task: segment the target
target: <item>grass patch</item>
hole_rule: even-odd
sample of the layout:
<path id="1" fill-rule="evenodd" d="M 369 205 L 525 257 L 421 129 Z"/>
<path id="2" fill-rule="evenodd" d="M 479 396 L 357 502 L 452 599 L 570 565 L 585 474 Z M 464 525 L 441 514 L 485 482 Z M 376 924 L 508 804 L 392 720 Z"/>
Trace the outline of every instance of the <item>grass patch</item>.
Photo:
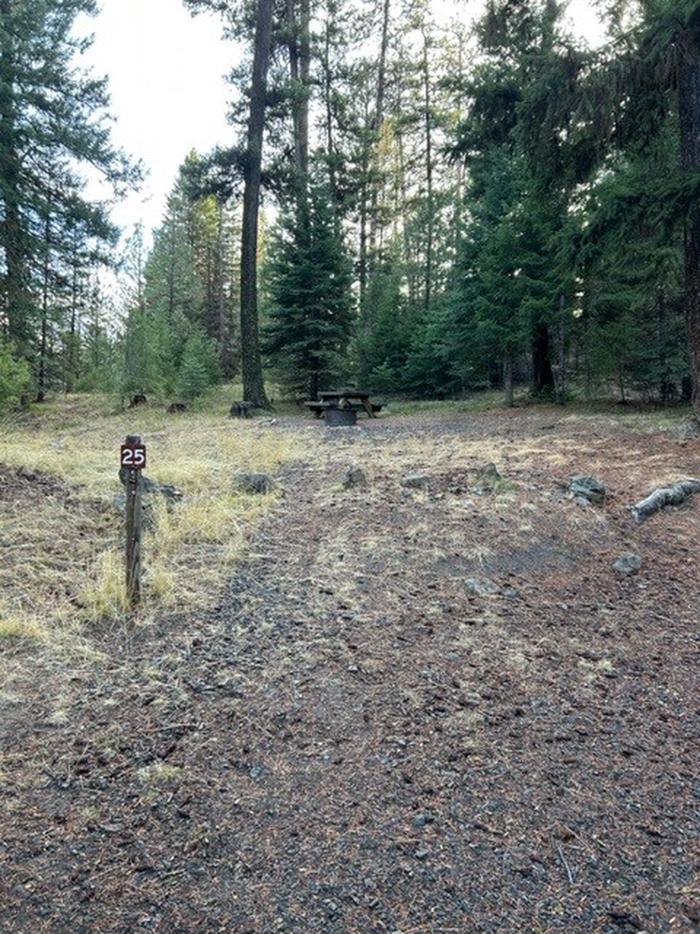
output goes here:
<path id="1" fill-rule="evenodd" d="M 14 617 L 2 617 L 0 620 L 0 640 L 17 640 L 26 639 L 39 642 L 44 641 L 46 634 L 45 630 L 36 622 L 29 619 Z"/>
<path id="2" fill-rule="evenodd" d="M 255 419 L 248 421 L 228 419 L 228 390 L 211 395 L 210 408 L 169 416 L 161 404 L 117 413 L 110 397 L 78 395 L 54 400 L 2 423 L 0 507 L 4 562 L 0 574 L 0 620 L 15 620 L 16 632 L 32 632 L 30 620 L 40 619 L 44 634 L 77 630 L 87 621 L 121 619 L 126 613 L 122 537 L 124 519 L 114 500 L 122 490 L 118 477 L 119 446 L 127 434 L 140 434 L 148 444 L 148 477 L 179 487 L 185 496 L 169 511 L 161 501 L 153 504 L 154 529 L 143 538 L 145 609 L 185 602 L 194 610 L 217 598 L 221 583 L 244 548 L 248 530 L 273 503 L 275 496 L 245 496 L 233 492 L 233 478 L 238 471 L 273 472 L 301 451 L 294 434 L 277 431 Z"/>
<path id="3" fill-rule="evenodd" d="M 386 401 L 388 414 L 397 415 L 410 415 L 432 413 L 456 414 L 466 412 L 483 411 L 498 407 L 503 407 L 503 393 L 499 391 L 483 391 L 475 394 L 469 398 L 458 400 L 409 400 L 391 397 L 382 397 Z M 523 402 L 527 396 L 522 396 Z"/>
<path id="4" fill-rule="evenodd" d="M 180 767 L 170 765 L 164 762 L 156 762 L 138 770 L 138 777 L 144 784 L 153 785 L 168 785 L 176 783 L 182 779 L 183 771 Z"/>

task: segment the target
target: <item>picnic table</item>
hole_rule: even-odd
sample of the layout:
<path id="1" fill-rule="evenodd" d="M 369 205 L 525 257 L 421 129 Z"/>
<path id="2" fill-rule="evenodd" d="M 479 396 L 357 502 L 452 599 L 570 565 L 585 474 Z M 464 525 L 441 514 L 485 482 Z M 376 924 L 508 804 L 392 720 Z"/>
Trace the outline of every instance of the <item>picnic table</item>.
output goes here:
<path id="1" fill-rule="evenodd" d="M 342 388 L 342 389 L 319 392 L 319 402 L 307 402 L 307 407 L 313 411 L 317 417 L 321 416 L 326 408 L 352 408 L 357 411 L 363 409 L 370 418 L 375 418 L 382 407 L 379 403 L 371 403 L 369 392 L 352 388 Z"/>
<path id="2" fill-rule="evenodd" d="M 370 397 L 368 392 L 352 388 L 344 388 L 339 390 L 325 391 L 319 393 L 319 397 L 321 401 L 333 405 L 340 406 L 343 401 L 357 408 L 362 407 L 367 413 L 370 418 L 376 417 L 375 413 L 370 402 Z"/>

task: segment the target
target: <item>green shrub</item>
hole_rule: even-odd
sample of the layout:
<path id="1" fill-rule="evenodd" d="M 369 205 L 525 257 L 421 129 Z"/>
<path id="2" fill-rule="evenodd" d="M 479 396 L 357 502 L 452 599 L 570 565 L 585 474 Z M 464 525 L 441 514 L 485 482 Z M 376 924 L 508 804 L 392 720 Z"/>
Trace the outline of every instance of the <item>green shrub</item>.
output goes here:
<path id="1" fill-rule="evenodd" d="M 14 359 L 9 346 L 0 340 L 0 412 L 5 411 L 18 403 L 23 393 L 27 392 L 30 382 L 30 372 L 26 361 Z"/>
<path id="2" fill-rule="evenodd" d="M 177 392 L 182 399 L 191 400 L 203 394 L 217 381 L 219 374 L 216 347 L 198 327 L 188 338 L 185 344 L 176 383 Z"/>

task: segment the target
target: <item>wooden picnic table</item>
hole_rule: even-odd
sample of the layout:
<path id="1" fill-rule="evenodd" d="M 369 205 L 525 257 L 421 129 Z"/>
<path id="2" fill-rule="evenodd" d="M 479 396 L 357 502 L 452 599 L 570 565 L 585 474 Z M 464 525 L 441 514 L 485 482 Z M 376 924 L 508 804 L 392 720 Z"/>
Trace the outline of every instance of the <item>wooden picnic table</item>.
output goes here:
<path id="1" fill-rule="evenodd" d="M 325 403 L 340 403 L 341 400 L 345 400 L 351 404 L 356 403 L 362 406 L 370 418 L 376 418 L 376 413 L 370 401 L 369 393 L 365 391 L 352 388 L 338 389 L 340 390 L 324 391 L 319 393 L 319 399 Z"/>

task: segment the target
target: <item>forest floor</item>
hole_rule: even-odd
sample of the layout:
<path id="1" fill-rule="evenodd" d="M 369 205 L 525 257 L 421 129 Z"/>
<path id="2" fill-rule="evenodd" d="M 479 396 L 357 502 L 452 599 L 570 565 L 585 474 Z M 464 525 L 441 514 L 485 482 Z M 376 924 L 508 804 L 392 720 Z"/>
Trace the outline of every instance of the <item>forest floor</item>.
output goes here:
<path id="1" fill-rule="evenodd" d="M 192 611 L 186 601 L 131 629 L 93 627 L 94 658 L 56 655 L 25 638 L 4 650 L 5 689 L 0 694 L 0 930 L 15 931 L 439 932 L 685 932 L 700 923 L 697 838 L 697 724 L 700 497 L 636 526 L 627 507 L 663 482 L 700 474 L 700 441 L 679 439 L 672 420 L 534 408 L 391 416 L 335 432 L 302 417 L 280 417 L 260 431 L 303 452 L 278 470 L 279 498 L 261 520 L 217 605 Z M 565 492 L 571 475 L 598 476 L 610 494 L 603 506 L 579 506 Z M 625 551 L 642 557 L 640 572 L 622 578 L 611 565 Z M 353 465 L 365 471 L 366 487 L 343 488 L 343 475 Z M 485 483 L 479 470 L 495 463 L 502 479 Z"/>

